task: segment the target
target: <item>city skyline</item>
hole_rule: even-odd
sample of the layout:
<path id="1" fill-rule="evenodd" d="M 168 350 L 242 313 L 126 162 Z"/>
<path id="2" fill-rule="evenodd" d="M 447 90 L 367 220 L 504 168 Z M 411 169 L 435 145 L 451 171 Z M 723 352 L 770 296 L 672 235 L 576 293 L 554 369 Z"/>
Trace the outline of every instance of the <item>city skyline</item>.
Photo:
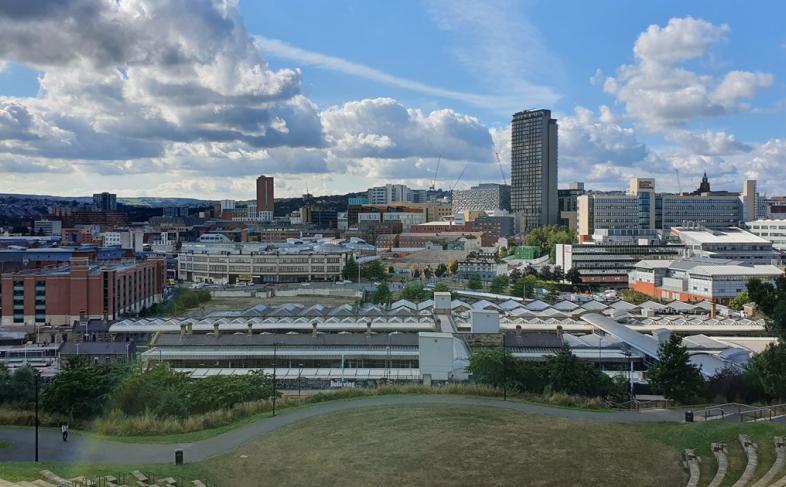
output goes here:
<path id="1" fill-rule="evenodd" d="M 275 176 L 277 195 L 298 197 L 306 186 L 315 195 L 348 193 L 387 183 L 402 183 L 419 189 L 431 186 L 438 163 L 437 187 L 464 189 L 479 182 L 502 183 L 493 153 L 499 151 L 510 179 L 510 116 L 519 110 L 546 108 L 560 121 L 560 186 L 580 179 L 591 189 L 623 189 L 629 177 L 654 177 L 663 191 L 677 191 L 676 169 L 685 184 L 707 171 L 717 189 L 739 191 L 745 177 L 759 178 L 761 193 L 783 194 L 777 180 L 786 177 L 786 92 L 783 81 L 786 38 L 774 26 L 783 7 L 772 1 L 767 19 L 741 13 L 726 3 L 694 3 L 688 8 L 672 1 L 639 8 L 617 25 L 604 27 L 604 36 L 581 36 L 598 27 L 614 5 L 603 1 L 591 12 L 542 4 L 436 2 L 405 2 L 392 13 L 364 3 L 281 5 L 195 3 L 187 12 L 177 3 L 129 3 L 92 9 L 94 30 L 58 29 L 57 45 L 41 35 L 39 50 L 21 41 L 44 32 L 59 19 L 86 15 L 66 3 L 52 9 L 27 6 L 0 9 L 0 171 L 4 192 L 72 195 L 108 191 L 121 195 L 254 199 L 254 181 L 260 173 Z M 329 28 L 314 29 L 317 21 L 334 21 Z M 579 35 L 565 36 L 566 29 L 576 29 Z"/>

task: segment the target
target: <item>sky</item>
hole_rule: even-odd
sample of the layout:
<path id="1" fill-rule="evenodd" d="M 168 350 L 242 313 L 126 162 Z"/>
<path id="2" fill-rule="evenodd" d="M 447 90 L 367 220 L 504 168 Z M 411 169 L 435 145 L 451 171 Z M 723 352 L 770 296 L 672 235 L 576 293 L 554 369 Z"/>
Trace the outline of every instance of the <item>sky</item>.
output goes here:
<path id="1" fill-rule="evenodd" d="M 385 183 L 403 183 L 415 187 L 465 188 L 476 183 L 510 180 L 510 122 L 513 112 L 546 107 L 559 122 L 559 185 L 582 180 L 590 190 L 625 189 L 629 177 L 654 177 L 660 191 L 693 190 L 706 170 L 714 189 L 740 191 L 744 178 L 758 178 L 760 193 L 786 195 L 786 3 L 775 0 L 743 5 L 732 1 L 626 1 L 427 0 L 369 1 L 339 0 L 238 1 L 230 0 L 61 0 L 49 2 L 0 1 L 0 193 L 82 195 L 108 190 L 122 197 L 140 196 L 249 199 L 254 197 L 254 179 L 261 174 L 275 176 L 276 197 L 346 193 Z"/>

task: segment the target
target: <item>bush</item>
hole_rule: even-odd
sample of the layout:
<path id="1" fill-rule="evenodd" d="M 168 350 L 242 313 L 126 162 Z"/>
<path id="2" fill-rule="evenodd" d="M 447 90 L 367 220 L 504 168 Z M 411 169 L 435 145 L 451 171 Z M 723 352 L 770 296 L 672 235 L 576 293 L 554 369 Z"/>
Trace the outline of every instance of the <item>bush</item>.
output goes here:
<path id="1" fill-rule="evenodd" d="M 127 375 L 128 370 L 125 366 L 109 365 L 91 365 L 85 360 L 77 358 L 68 361 L 62 371 L 53 378 L 51 383 L 44 388 L 42 395 L 42 405 L 44 410 L 54 414 L 80 419 L 90 419 L 103 413 L 111 395 L 117 386 Z"/>

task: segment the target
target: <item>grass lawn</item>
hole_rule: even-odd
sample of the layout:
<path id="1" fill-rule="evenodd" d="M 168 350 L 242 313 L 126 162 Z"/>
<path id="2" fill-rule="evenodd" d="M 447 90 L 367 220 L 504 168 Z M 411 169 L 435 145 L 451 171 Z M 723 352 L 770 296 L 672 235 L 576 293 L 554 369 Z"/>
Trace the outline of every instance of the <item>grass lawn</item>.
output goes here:
<path id="1" fill-rule="evenodd" d="M 661 441 L 654 441 L 634 426 L 571 421 L 504 410 L 457 406 L 425 405 L 402 408 L 381 407 L 341 413 L 309 419 L 283 429 L 234 452 L 203 463 L 215 480 L 223 479 L 223 485 L 516 485 L 541 486 L 553 485 L 662 486 L 681 485 L 685 477 L 679 465 L 679 452 Z"/>
<path id="2" fill-rule="evenodd" d="M 772 436 L 786 434 L 786 426 L 766 423 L 744 424 L 717 422 L 688 424 L 667 423 L 612 424 L 568 420 L 501 409 L 445 405 L 421 405 L 401 407 L 372 407 L 311 418 L 286 427 L 228 454 L 204 462 L 182 466 L 68 466 L 60 464 L 0 463 L 0 478 L 8 480 L 33 480 L 41 469 L 49 469 L 64 477 L 127 473 L 137 468 L 149 475 L 207 480 L 221 486 L 376 485 L 512 485 L 545 486 L 601 485 L 608 486 L 683 486 L 687 476 L 680 466 L 680 453 L 683 448 L 694 448 L 702 458 L 702 485 L 706 485 L 714 474 L 715 464 L 710 448 L 711 441 L 725 441 L 729 448 L 730 467 L 726 485 L 732 485 L 744 468 L 744 455 L 736 439 L 739 433 L 749 434 L 760 446 L 758 476 L 762 475 L 773 462 Z"/>

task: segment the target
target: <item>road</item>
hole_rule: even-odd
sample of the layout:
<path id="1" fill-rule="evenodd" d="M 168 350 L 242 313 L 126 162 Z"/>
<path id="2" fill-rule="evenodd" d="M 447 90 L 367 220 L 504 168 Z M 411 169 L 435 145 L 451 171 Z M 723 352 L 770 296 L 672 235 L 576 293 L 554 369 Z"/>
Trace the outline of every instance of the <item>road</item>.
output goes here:
<path id="1" fill-rule="evenodd" d="M 70 463 L 105 464 L 124 464 L 135 465 L 173 463 L 175 448 L 183 448 L 186 462 L 200 461 L 232 451 L 245 444 L 259 439 L 280 428 L 308 418 L 345 411 L 378 406 L 450 405 L 500 408 L 534 414 L 547 415 L 574 420 L 602 422 L 636 422 L 681 421 L 683 412 L 675 410 L 655 410 L 643 412 L 594 412 L 586 410 L 557 408 L 513 401 L 445 395 L 401 395 L 319 403 L 307 407 L 288 410 L 275 417 L 261 420 L 197 442 L 177 444 L 152 444 L 130 443 L 102 440 L 72 432 L 67 443 L 62 442 L 59 430 L 42 429 L 39 434 L 39 455 L 41 461 L 56 461 Z M 28 461 L 34 459 L 34 436 L 32 428 L 0 428 L 0 440 L 12 442 L 9 448 L 0 448 L 0 461 Z"/>

